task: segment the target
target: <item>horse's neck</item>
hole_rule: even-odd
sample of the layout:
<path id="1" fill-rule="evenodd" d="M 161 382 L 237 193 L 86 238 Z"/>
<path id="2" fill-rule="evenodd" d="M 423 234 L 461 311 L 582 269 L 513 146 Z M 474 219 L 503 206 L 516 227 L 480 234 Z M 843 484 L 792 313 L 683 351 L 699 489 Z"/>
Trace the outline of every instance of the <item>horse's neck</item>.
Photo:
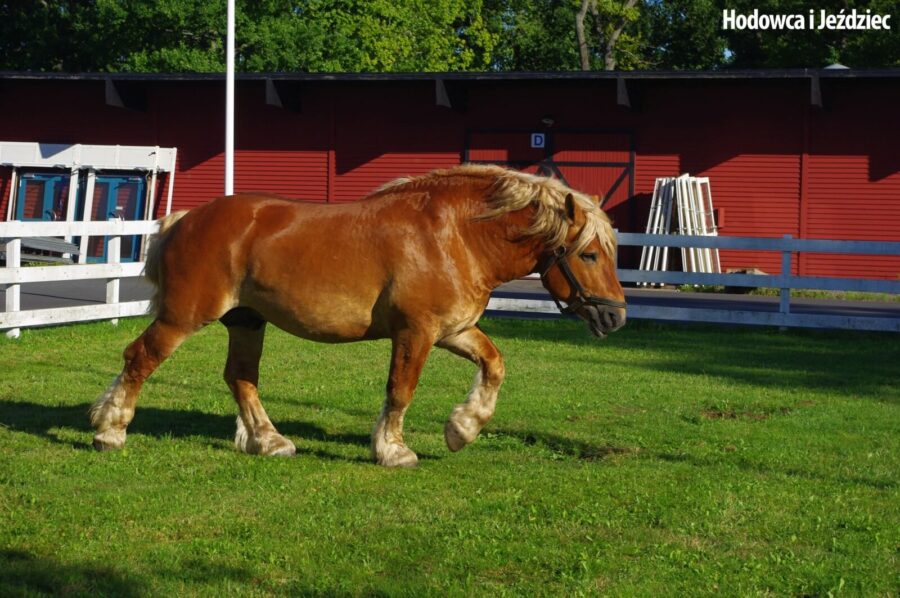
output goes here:
<path id="1" fill-rule="evenodd" d="M 525 276 L 534 271 L 543 248 L 543 242 L 532 238 L 521 238 L 520 232 L 529 226 L 531 215 L 513 212 L 489 221 L 490 225 L 482 229 L 483 238 L 484 264 L 482 268 L 489 279 L 488 284 L 493 287 Z"/>

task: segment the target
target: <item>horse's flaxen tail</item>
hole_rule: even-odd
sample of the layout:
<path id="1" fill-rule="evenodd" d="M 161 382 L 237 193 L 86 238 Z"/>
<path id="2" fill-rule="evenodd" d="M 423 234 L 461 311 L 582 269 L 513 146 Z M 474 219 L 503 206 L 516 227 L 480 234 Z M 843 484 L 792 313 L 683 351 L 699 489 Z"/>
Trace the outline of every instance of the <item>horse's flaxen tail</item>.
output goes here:
<path id="1" fill-rule="evenodd" d="M 159 231 L 151 236 L 144 269 L 144 276 L 155 286 L 155 291 L 151 301 L 149 313 L 153 315 L 157 314 L 164 294 L 162 270 L 162 258 L 167 239 L 173 227 L 187 212 L 186 210 L 172 213 L 159 220 Z"/>

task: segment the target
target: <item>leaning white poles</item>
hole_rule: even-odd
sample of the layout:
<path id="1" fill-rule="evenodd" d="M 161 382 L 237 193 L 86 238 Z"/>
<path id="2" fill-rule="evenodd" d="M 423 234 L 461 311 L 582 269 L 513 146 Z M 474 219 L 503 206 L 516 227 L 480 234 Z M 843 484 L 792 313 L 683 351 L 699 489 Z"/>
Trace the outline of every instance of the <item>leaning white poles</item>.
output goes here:
<path id="1" fill-rule="evenodd" d="M 646 231 L 650 235 L 665 235 L 674 234 L 692 236 L 718 236 L 712 203 L 710 182 L 708 177 L 692 177 L 687 174 L 683 174 L 678 177 L 662 177 L 656 179 Z M 721 270 L 718 249 L 702 248 L 681 248 L 682 269 L 687 272 L 719 273 Z M 645 246 L 642 251 L 639 269 L 647 271 L 666 271 L 668 267 L 668 247 Z M 676 211 L 676 230 L 672 230 L 672 217 L 673 205 Z"/>

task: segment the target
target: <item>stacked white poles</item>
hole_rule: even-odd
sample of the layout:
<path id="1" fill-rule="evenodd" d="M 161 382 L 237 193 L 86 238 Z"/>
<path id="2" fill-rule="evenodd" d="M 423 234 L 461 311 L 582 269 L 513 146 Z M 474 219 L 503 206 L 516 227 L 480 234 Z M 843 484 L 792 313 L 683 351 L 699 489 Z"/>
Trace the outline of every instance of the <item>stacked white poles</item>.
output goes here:
<path id="1" fill-rule="evenodd" d="M 656 179 L 646 230 L 646 234 L 665 235 L 670 234 L 708 236 L 717 236 L 717 230 L 713 208 L 710 183 L 708 177 L 694 177 L 684 174 L 678 177 L 664 177 Z M 718 249 L 681 248 L 682 271 L 691 272 L 721 273 Z M 668 267 L 668 247 L 655 247 L 645 246 L 642 251 L 639 269 L 650 271 L 666 271 Z M 677 229 L 672 231 L 672 206 L 676 207 Z"/>

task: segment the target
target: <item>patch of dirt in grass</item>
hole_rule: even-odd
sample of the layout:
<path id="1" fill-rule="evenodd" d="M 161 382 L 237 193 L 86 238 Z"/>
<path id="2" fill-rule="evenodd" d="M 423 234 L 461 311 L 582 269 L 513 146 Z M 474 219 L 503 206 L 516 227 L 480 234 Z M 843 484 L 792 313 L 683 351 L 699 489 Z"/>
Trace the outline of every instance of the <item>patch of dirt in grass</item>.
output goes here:
<path id="1" fill-rule="evenodd" d="M 598 422 L 602 419 L 599 415 L 593 414 L 586 415 L 569 415 L 564 419 L 568 422 Z"/>
<path id="2" fill-rule="evenodd" d="M 620 405 L 613 408 L 613 412 L 618 415 L 628 415 L 643 414 L 647 412 L 647 409 L 632 406 L 624 405 Z"/>
<path id="3" fill-rule="evenodd" d="M 773 411 L 768 412 L 758 411 L 749 411 L 739 412 L 732 410 L 709 409 L 705 410 L 700 413 L 701 417 L 711 420 L 742 419 L 757 421 L 761 421 L 766 420 L 775 415 L 786 415 L 792 412 L 792 409 L 788 407 L 781 407 Z"/>

